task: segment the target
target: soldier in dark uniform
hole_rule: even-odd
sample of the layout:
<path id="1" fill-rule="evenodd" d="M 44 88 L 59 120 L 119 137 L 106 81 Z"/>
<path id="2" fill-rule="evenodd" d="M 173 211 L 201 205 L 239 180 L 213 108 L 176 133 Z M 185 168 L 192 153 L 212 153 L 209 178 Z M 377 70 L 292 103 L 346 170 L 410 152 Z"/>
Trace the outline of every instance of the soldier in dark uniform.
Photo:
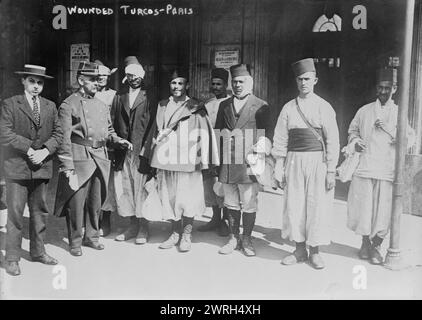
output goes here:
<path id="1" fill-rule="evenodd" d="M 55 214 L 59 216 L 66 216 L 70 253 L 75 256 L 82 255 L 81 244 L 99 250 L 105 249 L 103 244 L 99 243 L 99 218 L 100 210 L 106 198 L 110 167 L 110 162 L 108 158 L 106 144 L 110 144 L 120 148 L 132 148 L 132 144 L 126 140 L 119 138 L 112 127 L 108 106 L 94 96 L 97 90 L 98 65 L 90 62 L 80 62 L 77 74 L 77 80 L 80 87 L 79 91 L 68 97 L 61 105 L 59 109 L 59 118 L 64 133 L 63 142 L 58 151 L 60 163 L 59 169 L 60 173 L 55 208 Z M 82 233 L 82 228 L 85 224 L 85 234 Z"/>

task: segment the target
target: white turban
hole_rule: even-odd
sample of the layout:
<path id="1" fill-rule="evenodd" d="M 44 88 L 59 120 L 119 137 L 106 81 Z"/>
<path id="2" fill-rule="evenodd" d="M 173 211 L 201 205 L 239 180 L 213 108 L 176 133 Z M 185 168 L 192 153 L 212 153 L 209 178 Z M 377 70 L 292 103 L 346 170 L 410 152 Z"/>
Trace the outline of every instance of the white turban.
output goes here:
<path id="1" fill-rule="evenodd" d="M 125 74 L 132 74 L 139 77 L 143 79 L 145 75 L 145 71 L 141 65 L 139 64 L 129 64 L 129 65 L 125 67 Z M 127 79 L 126 75 L 122 81 L 123 84 Z"/>

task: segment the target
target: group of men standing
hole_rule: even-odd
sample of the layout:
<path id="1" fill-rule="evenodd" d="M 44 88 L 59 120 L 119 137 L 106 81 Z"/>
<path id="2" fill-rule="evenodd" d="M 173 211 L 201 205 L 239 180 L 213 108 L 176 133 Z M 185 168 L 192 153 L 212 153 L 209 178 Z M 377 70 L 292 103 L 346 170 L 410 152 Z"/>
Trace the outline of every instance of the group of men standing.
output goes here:
<path id="1" fill-rule="evenodd" d="M 253 79 L 246 65 L 241 64 L 230 67 L 232 95 L 228 95 L 229 71 L 219 68 L 211 70 L 211 90 L 215 97 L 204 103 L 188 96 L 189 72 L 182 68 L 174 70 L 169 77 L 170 98 L 155 103 L 145 85 L 145 71 L 135 56 L 125 58 L 125 90 L 117 92 L 108 87 L 108 79 L 114 72 L 100 62 L 81 62 L 77 72 L 78 91 L 68 97 L 57 110 L 54 103 L 40 96 L 45 79 L 51 78 L 43 67 L 28 64 L 21 72 L 24 93 L 3 101 L 0 120 L 0 141 L 4 151 L 8 214 L 6 256 L 6 269 L 9 274 L 18 275 L 22 235 L 22 219 L 25 203 L 30 207 L 30 253 L 33 260 L 48 264 L 57 264 L 57 260 L 46 254 L 43 241 L 48 211 L 46 203 L 47 184 L 53 173 L 52 157 L 56 152 L 59 162 L 59 179 L 54 209 L 56 215 L 66 217 L 70 253 L 74 256 L 82 255 L 82 245 L 99 250 L 105 249 L 98 239 L 110 233 L 110 213 L 116 212 L 123 217 L 130 217 L 128 228 L 114 239 L 122 242 L 134 238 L 137 245 L 149 242 L 149 221 L 171 220 L 171 231 L 168 238 L 159 247 L 166 250 L 177 246 L 180 252 L 190 252 L 194 218 L 204 212 L 206 206 L 212 207 L 213 215 L 211 220 L 197 231 L 217 230 L 221 236 L 228 236 L 228 241 L 218 252 L 226 255 L 240 249 L 246 256 L 256 256 L 252 235 L 258 209 L 259 180 L 250 171 L 246 156 L 251 153 L 262 153 L 274 159 L 274 177 L 284 191 L 283 202 L 282 236 L 295 242 L 296 248 L 293 253 L 282 259 L 282 264 L 289 265 L 307 261 L 317 270 L 325 267 L 319 248 L 330 243 L 330 223 L 339 150 L 339 135 L 335 111 L 329 103 L 313 92 L 318 80 L 313 59 L 300 60 L 292 65 L 299 95 L 283 106 L 274 130 L 269 103 L 253 95 Z M 395 129 L 397 122 L 397 106 L 390 100 L 397 87 L 389 70 L 380 72 L 377 85 L 378 100 L 360 109 L 350 125 L 349 140 L 362 155 L 350 188 L 348 227 L 364 238 L 358 255 L 376 264 L 382 263 L 379 247 L 389 228 Z M 153 206 L 145 205 L 154 195 L 159 203 L 159 212 L 149 212 Z M 266 151 L 256 146 L 263 143 L 269 146 Z"/>

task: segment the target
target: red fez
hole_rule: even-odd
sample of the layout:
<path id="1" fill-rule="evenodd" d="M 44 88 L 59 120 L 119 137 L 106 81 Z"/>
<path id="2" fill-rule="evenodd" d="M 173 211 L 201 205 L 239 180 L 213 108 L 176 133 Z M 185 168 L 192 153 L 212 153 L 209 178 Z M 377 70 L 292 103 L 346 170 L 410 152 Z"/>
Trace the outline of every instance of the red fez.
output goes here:
<path id="1" fill-rule="evenodd" d="M 316 72 L 316 71 L 313 58 L 306 58 L 293 63 L 292 66 L 293 71 L 296 77 L 297 77 L 307 72 Z"/>
<path id="2" fill-rule="evenodd" d="M 240 76 L 250 76 L 250 74 L 247 68 L 247 65 L 245 64 L 238 64 L 230 67 L 230 71 L 231 75 L 232 78 Z"/>
<path id="3" fill-rule="evenodd" d="M 171 81 L 177 78 L 183 78 L 187 80 L 185 81 L 189 81 L 189 70 L 186 68 L 177 68 L 171 73 L 170 80 Z"/>
<path id="4" fill-rule="evenodd" d="M 396 70 L 393 68 L 382 68 L 384 69 L 380 69 L 378 72 L 377 78 L 378 82 L 383 81 L 389 81 L 393 83 L 396 83 L 397 76 L 396 74 Z"/>
<path id="5" fill-rule="evenodd" d="M 212 69 L 211 74 L 211 78 L 216 78 L 224 80 L 227 84 L 228 80 L 228 75 L 229 75 L 228 71 L 223 68 L 214 68 L 216 69 Z"/>

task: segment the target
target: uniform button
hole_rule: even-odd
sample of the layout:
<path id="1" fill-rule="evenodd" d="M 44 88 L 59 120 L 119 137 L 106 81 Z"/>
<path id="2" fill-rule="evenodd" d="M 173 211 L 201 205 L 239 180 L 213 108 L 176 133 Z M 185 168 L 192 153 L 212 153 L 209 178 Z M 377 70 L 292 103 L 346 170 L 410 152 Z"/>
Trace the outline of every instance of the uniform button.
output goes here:
<path id="1" fill-rule="evenodd" d="M 88 140 L 92 140 L 92 137 L 88 137 Z"/>

